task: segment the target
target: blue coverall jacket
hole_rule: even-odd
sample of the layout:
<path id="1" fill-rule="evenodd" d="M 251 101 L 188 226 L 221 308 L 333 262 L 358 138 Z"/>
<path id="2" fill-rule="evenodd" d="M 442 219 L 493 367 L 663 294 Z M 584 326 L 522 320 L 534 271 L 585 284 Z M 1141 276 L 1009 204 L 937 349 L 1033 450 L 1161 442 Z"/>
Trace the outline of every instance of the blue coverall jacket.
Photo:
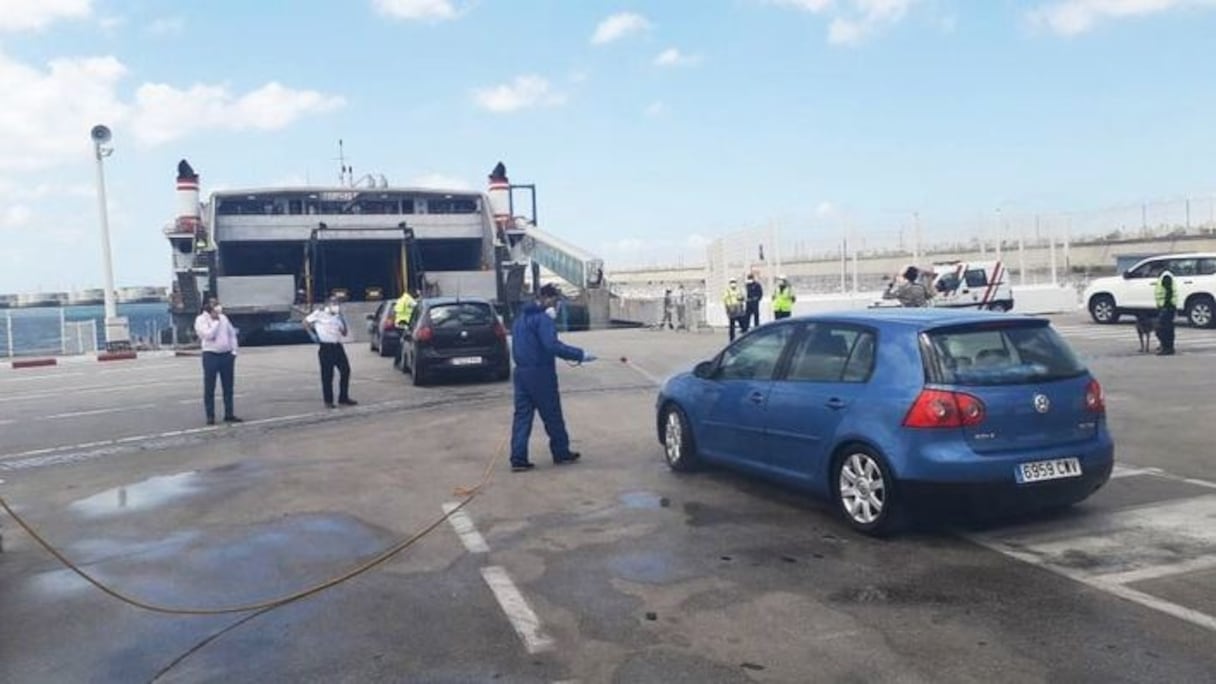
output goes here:
<path id="1" fill-rule="evenodd" d="M 562 415 L 556 369 L 556 358 L 572 361 L 583 361 L 585 351 L 558 341 L 555 323 L 538 304 L 533 303 L 526 306 L 512 325 L 512 353 L 515 364 L 514 381 L 514 417 L 511 445 L 511 464 L 522 464 L 528 462 L 528 448 L 534 412 L 539 412 L 550 440 L 550 452 L 556 462 L 570 457 L 569 439 Z"/>

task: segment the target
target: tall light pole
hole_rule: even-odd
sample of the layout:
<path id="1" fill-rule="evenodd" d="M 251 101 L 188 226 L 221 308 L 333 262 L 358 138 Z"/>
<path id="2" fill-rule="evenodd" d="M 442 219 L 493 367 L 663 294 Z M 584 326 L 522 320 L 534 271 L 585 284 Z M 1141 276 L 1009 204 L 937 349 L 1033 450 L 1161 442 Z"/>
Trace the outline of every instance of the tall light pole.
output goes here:
<path id="1" fill-rule="evenodd" d="M 113 274 L 111 248 L 108 221 L 108 209 L 105 190 L 103 159 L 113 153 L 113 148 L 105 146 L 112 138 L 111 131 L 107 126 L 98 124 L 92 128 L 90 134 L 93 142 L 97 169 L 97 181 L 103 263 L 105 315 L 105 328 L 106 348 L 110 351 L 129 348 L 130 338 L 127 319 L 118 317 L 117 313 Z"/>

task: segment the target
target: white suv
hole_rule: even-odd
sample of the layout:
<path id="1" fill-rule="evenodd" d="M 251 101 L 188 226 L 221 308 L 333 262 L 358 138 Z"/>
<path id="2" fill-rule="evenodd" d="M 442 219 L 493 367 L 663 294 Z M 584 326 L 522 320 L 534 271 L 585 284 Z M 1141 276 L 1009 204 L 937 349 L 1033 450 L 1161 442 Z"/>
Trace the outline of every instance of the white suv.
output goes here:
<path id="1" fill-rule="evenodd" d="M 1190 253 L 1157 256 L 1142 260 L 1119 276 L 1095 279 L 1085 290 L 1084 301 L 1094 321 L 1098 323 L 1116 323 L 1121 314 L 1155 311 L 1155 286 L 1160 273 L 1167 269 L 1173 274 L 1179 310 L 1193 326 L 1206 328 L 1216 326 L 1216 253 Z"/>

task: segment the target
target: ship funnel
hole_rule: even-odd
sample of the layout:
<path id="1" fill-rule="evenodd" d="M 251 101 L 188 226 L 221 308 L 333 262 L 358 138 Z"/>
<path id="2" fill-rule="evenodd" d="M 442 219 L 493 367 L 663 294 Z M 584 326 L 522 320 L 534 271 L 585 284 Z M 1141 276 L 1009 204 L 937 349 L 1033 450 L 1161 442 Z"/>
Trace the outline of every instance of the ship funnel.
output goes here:
<path id="1" fill-rule="evenodd" d="M 510 207 L 510 185 L 504 164 L 499 161 L 489 176 L 489 182 L 488 195 L 495 222 L 497 235 L 500 241 L 506 243 L 506 232 L 513 229 Z"/>
<path id="2" fill-rule="evenodd" d="M 185 159 L 184 159 L 179 162 L 176 183 L 176 187 L 178 202 L 178 215 L 177 220 L 179 227 L 192 229 L 200 222 L 199 177 Z"/>

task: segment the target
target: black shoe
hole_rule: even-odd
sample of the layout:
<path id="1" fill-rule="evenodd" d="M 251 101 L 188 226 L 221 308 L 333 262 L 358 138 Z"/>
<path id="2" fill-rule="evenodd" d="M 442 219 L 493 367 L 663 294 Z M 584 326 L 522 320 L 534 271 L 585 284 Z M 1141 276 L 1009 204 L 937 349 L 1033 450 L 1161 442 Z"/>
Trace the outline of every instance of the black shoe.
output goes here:
<path id="1" fill-rule="evenodd" d="M 211 426 L 215 425 L 217 423 L 216 422 L 215 418 L 211 417 L 206 419 L 206 425 Z"/>
<path id="2" fill-rule="evenodd" d="M 358 405 L 357 401 L 347 398 L 349 399 L 343 399 L 338 402 L 340 405 L 349 406 L 353 406 Z"/>
<path id="3" fill-rule="evenodd" d="M 1174 355 L 1175 351 L 1172 349 L 1161 349 L 1157 351 L 1157 355 L 1167 356 L 1170 355 Z"/>
<path id="4" fill-rule="evenodd" d="M 567 456 L 553 459 L 554 463 L 558 465 L 570 464 L 578 461 L 581 456 L 581 454 L 577 452 L 570 452 Z"/>
<path id="5" fill-rule="evenodd" d="M 326 402 L 325 404 L 326 408 L 333 409 L 337 408 L 335 404 L 331 402 Z"/>
<path id="6" fill-rule="evenodd" d="M 528 462 L 524 463 L 511 463 L 511 472 L 526 472 L 534 468 L 535 466 L 533 463 Z"/>
<path id="7" fill-rule="evenodd" d="M 230 416 L 226 416 L 224 419 L 224 422 L 229 423 L 244 423 L 243 419 L 240 418 L 234 415 Z"/>

